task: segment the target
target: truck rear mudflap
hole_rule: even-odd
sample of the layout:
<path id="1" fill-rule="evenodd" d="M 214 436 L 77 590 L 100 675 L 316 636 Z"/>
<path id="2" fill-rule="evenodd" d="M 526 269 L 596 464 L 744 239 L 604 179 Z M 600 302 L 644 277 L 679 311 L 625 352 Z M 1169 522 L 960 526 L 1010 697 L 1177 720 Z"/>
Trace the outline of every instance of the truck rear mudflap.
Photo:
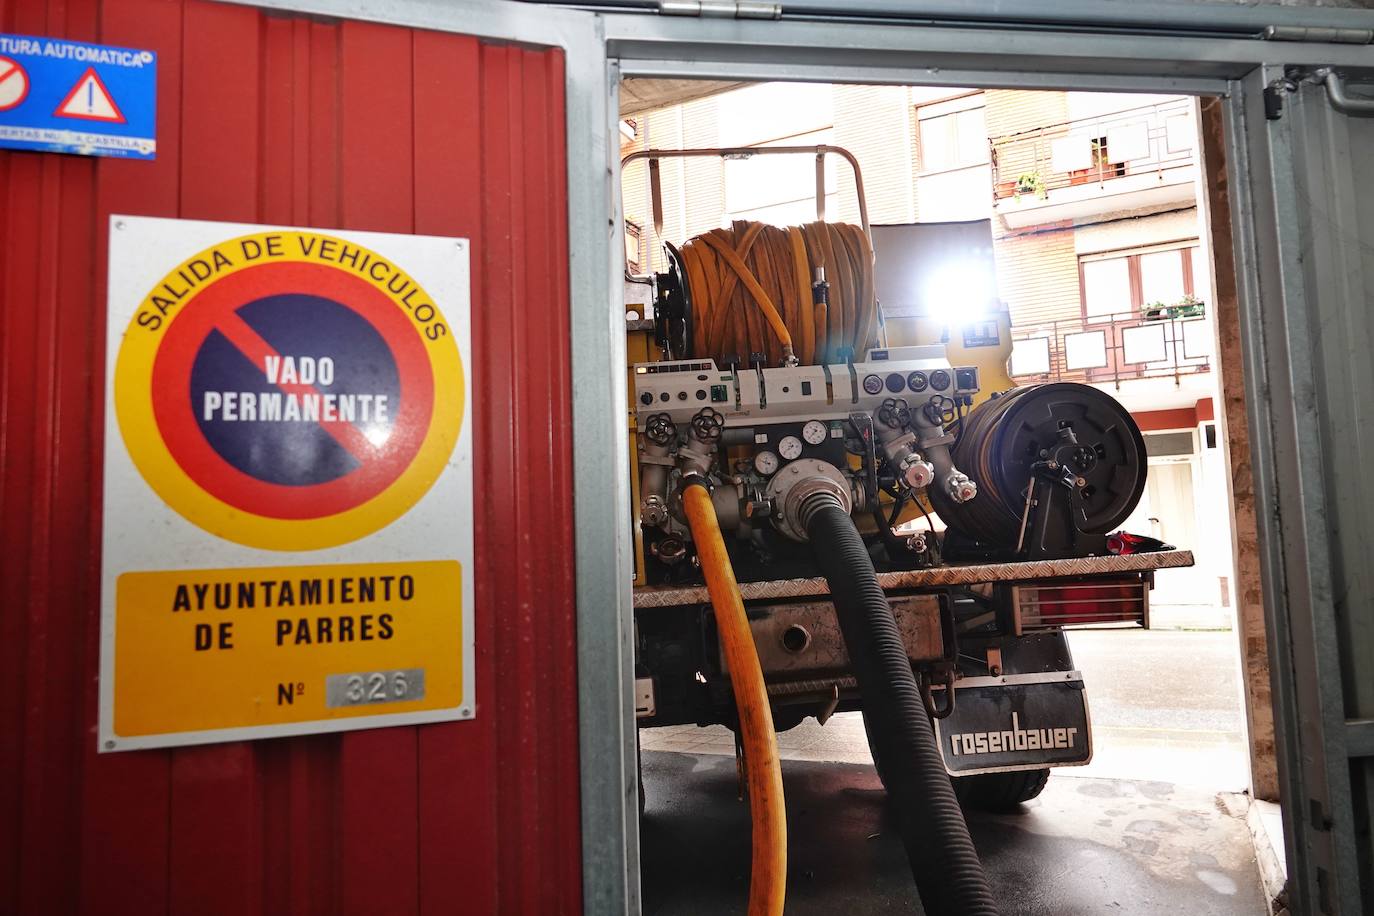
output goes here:
<path id="1" fill-rule="evenodd" d="M 955 776 L 1088 764 L 1093 756 L 1088 705 L 1081 674 L 1077 671 L 1052 672 L 962 679 L 956 683 L 956 703 L 950 716 L 934 721 L 947 772 Z"/>

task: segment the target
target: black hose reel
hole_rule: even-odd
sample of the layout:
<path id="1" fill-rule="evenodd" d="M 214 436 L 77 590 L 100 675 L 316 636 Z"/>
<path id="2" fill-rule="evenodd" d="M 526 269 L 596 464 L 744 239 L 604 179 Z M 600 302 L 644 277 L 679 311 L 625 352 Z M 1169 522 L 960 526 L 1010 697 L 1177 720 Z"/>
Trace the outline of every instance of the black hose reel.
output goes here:
<path id="1" fill-rule="evenodd" d="M 961 504 L 932 488 L 932 502 L 951 530 L 945 550 L 959 553 L 1034 560 L 1107 554 L 1106 537 L 1132 513 L 1146 485 L 1147 459 L 1143 438 L 1130 413 L 1110 395 L 1089 386 L 1069 382 L 1022 387 L 977 406 L 965 419 L 953 455 L 954 462 L 979 483 L 978 497 Z"/>
<path id="2" fill-rule="evenodd" d="M 656 275 L 655 328 L 655 342 L 663 352 L 666 359 L 683 359 L 689 357 L 694 333 L 692 314 L 691 294 L 686 272 L 679 250 L 670 243 L 665 243 L 668 270 Z"/>

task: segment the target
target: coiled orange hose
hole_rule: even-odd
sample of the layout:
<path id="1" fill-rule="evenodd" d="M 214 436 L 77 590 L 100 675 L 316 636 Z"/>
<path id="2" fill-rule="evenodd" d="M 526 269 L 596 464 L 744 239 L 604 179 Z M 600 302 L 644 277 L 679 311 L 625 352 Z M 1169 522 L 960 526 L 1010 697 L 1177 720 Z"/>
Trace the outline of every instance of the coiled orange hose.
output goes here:
<path id="1" fill-rule="evenodd" d="M 723 366 L 730 356 L 745 362 L 751 353 L 764 353 L 769 366 L 781 365 L 791 355 L 804 365 L 841 362 L 843 350 L 851 348 L 858 359 L 874 344 L 877 319 L 872 247 L 861 227 L 849 224 L 818 222 L 785 229 L 756 222 L 736 221 L 730 229 L 716 229 L 689 239 L 681 249 L 691 296 L 694 329 L 693 358 L 711 357 Z M 829 288 L 829 307 L 815 304 L 812 287 L 816 267 L 824 268 Z"/>
<path id="2" fill-rule="evenodd" d="M 752 826 L 751 842 L 752 852 L 749 916 L 781 916 L 785 899 L 787 847 L 783 785 L 770 704 L 755 645 L 709 493 L 703 485 L 691 483 L 683 492 L 684 507 L 706 580 L 735 697 L 744 752 Z"/>

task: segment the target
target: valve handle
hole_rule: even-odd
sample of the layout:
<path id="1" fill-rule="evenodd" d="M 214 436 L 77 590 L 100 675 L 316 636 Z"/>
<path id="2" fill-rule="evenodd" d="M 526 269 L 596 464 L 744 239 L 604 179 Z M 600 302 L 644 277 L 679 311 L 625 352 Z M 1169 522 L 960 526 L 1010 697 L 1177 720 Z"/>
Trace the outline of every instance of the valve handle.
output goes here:
<path id="1" fill-rule="evenodd" d="M 911 411 L 906 401 L 901 398 L 887 398 L 881 404 L 878 413 L 878 420 L 891 429 L 902 429 L 909 425 L 911 420 Z"/>
<path id="2" fill-rule="evenodd" d="M 659 413 L 651 416 L 646 423 L 645 436 L 651 443 L 662 446 L 666 446 L 675 439 L 677 432 L 676 426 L 669 415 L 665 413 Z"/>
<path id="3" fill-rule="evenodd" d="M 718 441 L 722 436 L 725 420 L 722 414 L 710 407 L 704 407 L 691 419 L 691 428 L 697 439 L 706 443 L 713 443 Z"/>

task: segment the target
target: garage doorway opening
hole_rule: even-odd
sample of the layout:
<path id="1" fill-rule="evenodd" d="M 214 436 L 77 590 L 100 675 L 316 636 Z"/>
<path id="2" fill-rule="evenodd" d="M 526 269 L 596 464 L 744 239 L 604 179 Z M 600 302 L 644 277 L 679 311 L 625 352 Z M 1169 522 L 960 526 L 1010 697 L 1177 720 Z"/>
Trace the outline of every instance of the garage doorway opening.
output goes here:
<path id="1" fill-rule="evenodd" d="M 632 160 L 621 174 L 625 232 L 627 316 L 646 321 L 654 314 L 653 274 L 669 270 L 668 247 L 741 220 L 788 226 L 823 220 L 872 224 L 879 294 L 890 346 L 905 343 L 903 324 L 940 324 L 939 341 L 968 352 L 984 347 L 984 377 L 1003 388 L 1068 381 L 1091 385 L 1115 398 L 1140 426 L 1149 459 L 1148 486 L 1122 530 L 1194 552 L 1194 566 L 1155 573 L 1147 628 L 1081 627 L 1070 633 L 1069 644 L 1089 697 L 1094 754 L 1089 765 L 1055 770 L 1069 791 L 1108 799 L 1117 784 L 1178 786 L 1193 801 L 1249 790 L 1251 778 L 1233 557 L 1235 541 L 1219 362 L 1218 290 L 1234 289 L 1233 278 L 1218 283 L 1203 159 L 1203 102 L 1193 96 L 801 83 L 730 84 L 629 80 L 622 86 L 621 157 L 654 150 L 835 146 L 852 153 L 862 169 L 860 182 L 838 156 L 712 156 Z M 643 826 L 646 863 L 654 859 L 656 820 L 693 805 L 690 772 L 720 790 L 733 770 L 718 759 L 736 755 L 736 736 L 724 726 L 689 723 L 640 729 L 640 745 L 665 792 L 657 800 L 651 774 Z M 838 712 L 822 724 L 809 713 L 778 736 L 784 765 L 872 763 L 862 719 L 858 712 Z M 646 912 L 672 912 L 668 898 L 645 883 Z M 1218 882 L 1242 913 L 1259 884 L 1238 896 L 1229 877 Z M 920 271 L 893 271 L 884 264 L 921 260 Z M 997 304 L 987 310 L 964 307 L 981 296 Z M 1054 793 L 1044 798 L 1047 812 L 1065 807 Z M 912 524 L 942 530 L 938 517 Z M 1158 849 L 1159 838 L 1144 838 L 1140 848 Z"/>

